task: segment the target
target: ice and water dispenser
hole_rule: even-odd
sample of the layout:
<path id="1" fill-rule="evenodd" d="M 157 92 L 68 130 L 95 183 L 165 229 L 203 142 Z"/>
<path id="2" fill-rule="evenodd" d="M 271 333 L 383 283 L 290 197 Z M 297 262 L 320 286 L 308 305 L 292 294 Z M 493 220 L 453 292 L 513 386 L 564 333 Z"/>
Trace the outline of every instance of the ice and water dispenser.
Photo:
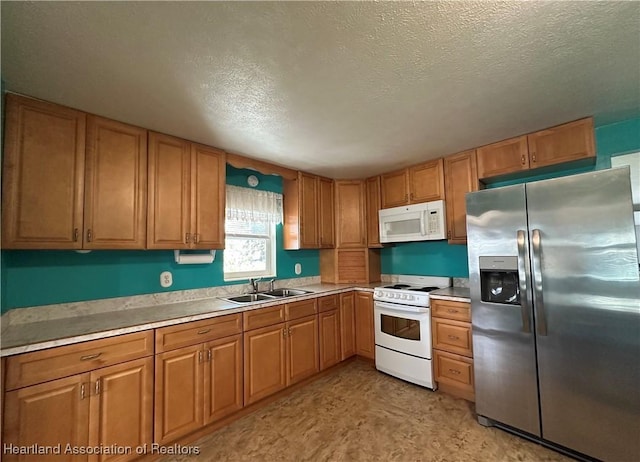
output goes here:
<path id="1" fill-rule="evenodd" d="M 518 280 L 517 257 L 481 256 L 479 262 L 481 289 L 481 299 L 483 302 L 520 305 L 520 294 Z"/>

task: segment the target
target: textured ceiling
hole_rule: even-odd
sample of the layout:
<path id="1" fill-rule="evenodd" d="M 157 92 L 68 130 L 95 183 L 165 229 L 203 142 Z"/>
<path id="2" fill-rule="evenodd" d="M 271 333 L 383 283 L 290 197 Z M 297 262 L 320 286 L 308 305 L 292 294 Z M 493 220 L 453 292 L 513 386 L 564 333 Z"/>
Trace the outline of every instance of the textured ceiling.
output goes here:
<path id="1" fill-rule="evenodd" d="M 493 2 L 335 2 L 79 2 L 1 2 L 2 76 L 7 89 L 218 147 L 236 153 L 336 178 L 364 177 L 590 115 L 602 124 L 640 114 L 640 2 Z"/>

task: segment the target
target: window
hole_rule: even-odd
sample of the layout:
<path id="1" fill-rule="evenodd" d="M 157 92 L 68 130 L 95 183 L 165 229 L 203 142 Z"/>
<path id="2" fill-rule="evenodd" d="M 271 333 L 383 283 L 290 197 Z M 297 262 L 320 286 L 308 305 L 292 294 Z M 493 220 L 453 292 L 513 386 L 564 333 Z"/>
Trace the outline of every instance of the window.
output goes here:
<path id="1" fill-rule="evenodd" d="M 236 280 L 254 277 L 276 277 L 276 235 L 275 231 L 276 223 L 282 222 L 282 195 L 270 192 L 232 186 L 227 186 L 225 233 L 226 233 L 224 256 L 224 280 Z"/>

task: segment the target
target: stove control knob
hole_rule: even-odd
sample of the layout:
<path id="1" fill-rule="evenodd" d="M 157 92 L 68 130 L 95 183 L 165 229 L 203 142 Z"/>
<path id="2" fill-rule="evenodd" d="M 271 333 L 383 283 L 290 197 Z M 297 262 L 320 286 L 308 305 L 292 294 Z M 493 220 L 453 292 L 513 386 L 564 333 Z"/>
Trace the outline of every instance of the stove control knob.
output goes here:
<path id="1" fill-rule="evenodd" d="M 399 299 L 401 296 L 401 294 L 394 294 L 394 298 Z"/>

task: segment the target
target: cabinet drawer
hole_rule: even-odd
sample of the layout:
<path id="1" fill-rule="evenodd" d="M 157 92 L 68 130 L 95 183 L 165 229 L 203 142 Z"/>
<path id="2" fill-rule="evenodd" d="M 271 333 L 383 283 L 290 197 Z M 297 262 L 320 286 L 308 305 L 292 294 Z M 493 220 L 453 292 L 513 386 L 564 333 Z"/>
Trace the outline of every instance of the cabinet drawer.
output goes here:
<path id="1" fill-rule="evenodd" d="M 243 329 L 246 331 L 279 323 L 285 321 L 285 305 L 284 304 L 276 306 L 248 311 L 243 313 Z"/>
<path id="2" fill-rule="evenodd" d="M 444 352 L 438 350 L 434 350 L 435 368 L 436 382 L 451 385 L 469 392 L 474 393 L 474 388 L 473 361 L 465 357 Z"/>
<path id="3" fill-rule="evenodd" d="M 200 321 L 192 322 L 156 329 L 155 336 L 156 353 L 172 350 L 178 348 L 208 341 L 240 333 L 242 332 L 242 318 L 241 314 L 233 314 Z"/>
<path id="4" fill-rule="evenodd" d="M 462 321 L 471 321 L 470 303 L 436 299 L 431 299 L 431 309 L 433 317 L 445 318 Z"/>
<path id="5" fill-rule="evenodd" d="M 296 302 L 286 304 L 286 320 L 290 320 L 312 315 L 317 313 L 317 308 L 316 299 L 307 300 Z"/>
<path id="6" fill-rule="evenodd" d="M 322 297 L 318 299 L 318 312 L 324 312 L 333 310 L 338 308 L 338 295 L 328 296 Z"/>
<path id="7" fill-rule="evenodd" d="M 448 351 L 462 355 L 472 357 L 472 344 L 471 327 L 469 323 L 433 318 L 432 322 L 433 342 L 434 348 Z"/>
<path id="8" fill-rule="evenodd" d="M 141 332 L 92 341 L 13 356 L 7 358 L 6 385 L 7 390 L 15 389 L 64 377 L 147 356 L 153 355 L 153 330 Z"/>

